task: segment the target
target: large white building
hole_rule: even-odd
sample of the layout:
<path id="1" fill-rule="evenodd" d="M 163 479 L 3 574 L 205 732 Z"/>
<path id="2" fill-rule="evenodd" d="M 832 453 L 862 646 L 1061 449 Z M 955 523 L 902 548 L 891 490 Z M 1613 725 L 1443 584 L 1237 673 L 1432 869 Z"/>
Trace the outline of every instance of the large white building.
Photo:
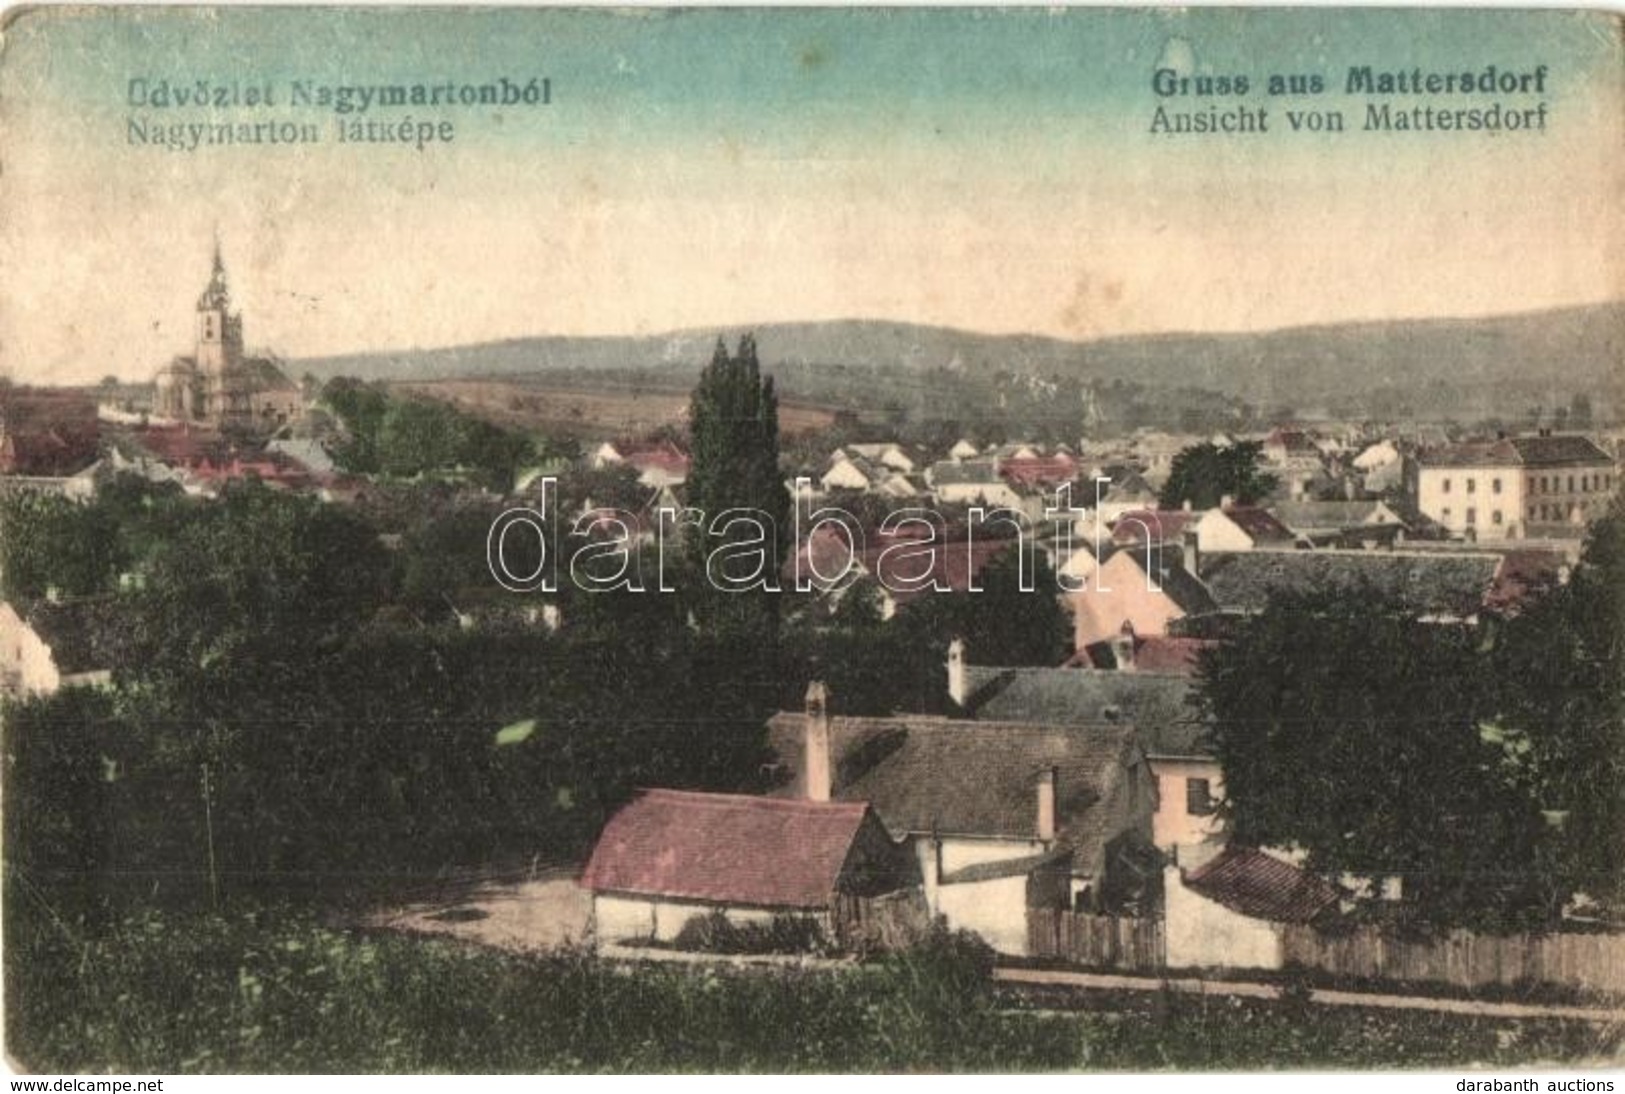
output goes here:
<path id="1" fill-rule="evenodd" d="M 1541 435 L 1479 443 L 1451 445 L 1419 453 L 1412 462 L 1409 485 L 1417 510 L 1451 532 L 1481 540 L 1577 535 L 1589 521 L 1601 515 L 1617 485 L 1615 461 L 1588 437 Z"/>

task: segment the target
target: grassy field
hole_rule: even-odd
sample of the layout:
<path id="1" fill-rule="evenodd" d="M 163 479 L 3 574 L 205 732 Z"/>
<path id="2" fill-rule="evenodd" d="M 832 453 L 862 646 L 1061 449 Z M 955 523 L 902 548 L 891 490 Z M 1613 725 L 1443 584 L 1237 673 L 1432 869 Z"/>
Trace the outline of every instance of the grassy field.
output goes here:
<path id="1" fill-rule="evenodd" d="M 180 920 L 151 914 L 104 928 L 92 942 L 60 922 L 7 935 L 7 1052 L 19 1065 L 42 1072 L 857 1072 L 1451 1067 L 1587 1061 L 1617 1056 L 1621 1031 L 1555 1021 L 1512 1021 L 1342 1010 L 1171 996 L 1099 997 L 1093 1010 L 1045 1011 L 991 988 L 983 955 L 950 937 L 917 951 L 835 971 L 691 969 L 612 963 L 583 952 L 525 956 L 445 941 L 331 930 L 299 917 Z"/>
<path id="2" fill-rule="evenodd" d="M 404 382 L 393 385 L 396 390 L 441 399 L 469 414 L 507 428 L 547 434 L 594 438 L 641 435 L 663 426 L 685 426 L 689 399 L 688 388 L 665 390 L 607 386 L 601 389 L 548 384 L 544 377 L 520 382 L 497 380 L 453 380 Z M 792 435 L 829 428 L 835 417 L 830 410 L 808 404 L 786 401 L 779 406 L 782 432 Z"/>

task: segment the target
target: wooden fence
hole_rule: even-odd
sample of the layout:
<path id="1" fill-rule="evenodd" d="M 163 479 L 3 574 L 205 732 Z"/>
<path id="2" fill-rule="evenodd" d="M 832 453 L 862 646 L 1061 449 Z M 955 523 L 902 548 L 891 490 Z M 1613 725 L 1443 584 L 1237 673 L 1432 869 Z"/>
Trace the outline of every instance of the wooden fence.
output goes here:
<path id="1" fill-rule="evenodd" d="M 1343 933 L 1325 934 L 1303 925 L 1288 925 L 1283 927 L 1283 961 L 1338 975 L 1402 982 L 1438 982 L 1466 988 L 1534 982 L 1563 985 L 1586 990 L 1625 993 L 1625 935 L 1581 933 L 1493 936 L 1456 930 L 1434 941 L 1408 941 L 1395 939 L 1370 926 Z"/>
<path id="2" fill-rule="evenodd" d="M 1030 908 L 1028 914 L 1029 953 L 1034 956 L 1058 958 L 1084 966 L 1128 970 L 1155 970 L 1164 967 L 1166 950 L 1163 924 L 1160 919 L 1098 916 L 1058 909 Z"/>
<path id="3" fill-rule="evenodd" d="M 1461 988 L 1540 983 L 1625 995 L 1625 935 L 1565 932 L 1496 936 L 1456 930 L 1434 941 L 1399 940 L 1372 926 L 1325 934 L 1308 925 L 1275 925 L 1281 939 L 1282 963 L 1338 976 L 1401 984 L 1442 983 Z M 1166 927 L 1161 919 L 1097 916 L 1057 909 L 1033 908 L 1027 912 L 1029 954 L 1088 967 L 1129 971 L 1159 971 L 1166 967 Z"/>
<path id="4" fill-rule="evenodd" d="M 832 917 L 835 937 L 846 947 L 891 950 L 906 948 L 930 929 L 931 915 L 919 890 L 911 889 L 873 897 L 861 897 L 844 894 L 836 896 Z"/>

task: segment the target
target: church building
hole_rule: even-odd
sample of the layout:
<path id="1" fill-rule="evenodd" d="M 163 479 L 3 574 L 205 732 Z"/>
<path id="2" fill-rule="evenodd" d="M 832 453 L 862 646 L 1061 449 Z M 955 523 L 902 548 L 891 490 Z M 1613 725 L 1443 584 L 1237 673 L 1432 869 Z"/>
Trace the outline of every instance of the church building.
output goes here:
<path id="1" fill-rule="evenodd" d="M 161 417 L 184 422 L 272 431 L 303 413 L 303 396 L 297 384 L 290 380 L 273 357 L 245 355 L 242 318 L 232 307 L 224 264 L 217 243 L 209 282 L 197 304 L 196 345 L 194 355 L 178 357 L 158 373 L 155 379 L 154 412 Z"/>

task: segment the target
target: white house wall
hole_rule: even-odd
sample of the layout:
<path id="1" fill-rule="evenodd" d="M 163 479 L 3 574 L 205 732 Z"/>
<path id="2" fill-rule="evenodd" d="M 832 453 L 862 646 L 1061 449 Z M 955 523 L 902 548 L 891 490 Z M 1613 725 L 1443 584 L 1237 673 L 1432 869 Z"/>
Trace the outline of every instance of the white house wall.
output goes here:
<path id="1" fill-rule="evenodd" d="M 1028 954 L 1027 909 L 1027 876 L 1023 874 L 1012 877 L 940 886 L 936 913 L 942 915 L 950 929 L 962 929 L 974 932 L 999 953 L 1023 957 Z"/>
<path id="2" fill-rule="evenodd" d="M 1217 814 L 1195 815 L 1188 812 L 1187 779 L 1208 779 L 1211 798 L 1216 804 L 1223 792 L 1222 770 L 1216 761 L 1199 759 L 1170 759 L 1156 758 L 1149 763 L 1157 782 L 1158 806 L 1153 818 L 1153 839 L 1157 847 L 1164 850 L 1205 841 L 1218 833 L 1220 826 Z"/>
<path id="3" fill-rule="evenodd" d="M 1170 867 L 1164 875 L 1166 961 L 1169 968 L 1241 968 L 1275 970 L 1284 966 L 1282 930 L 1275 924 L 1241 915 L 1186 888 L 1177 867 Z"/>
<path id="4" fill-rule="evenodd" d="M 768 909 L 727 907 L 701 902 L 595 894 L 593 903 L 594 931 L 599 942 L 650 940 L 672 943 L 690 919 L 720 912 L 735 926 L 771 923 L 777 914 L 797 914 L 788 909 L 776 912 Z M 821 922 L 824 917 L 816 913 L 803 913 Z"/>
<path id="5" fill-rule="evenodd" d="M 1246 532 L 1221 510 L 1216 509 L 1207 511 L 1196 523 L 1199 550 L 1203 552 L 1218 551 L 1222 552 L 1251 550 L 1254 546 L 1254 541 Z"/>
<path id="6" fill-rule="evenodd" d="M 1026 858 L 1045 852 L 1048 844 L 1037 840 L 974 839 L 947 837 L 942 838 L 940 857 L 929 836 L 919 836 L 914 840 L 927 907 L 933 916 L 943 916 L 949 929 L 972 930 L 1002 954 L 1023 955 L 1027 952 L 1026 904 L 1027 876 L 942 885 L 937 864 L 947 876 L 972 865 Z"/>
<path id="7" fill-rule="evenodd" d="M 18 694 L 48 694 L 57 691 L 62 682 L 50 649 L 9 603 L 0 603 L 0 694 L 11 692 Z"/>
<path id="8" fill-rule="evenodd" d="M 1470 528 L 1479 540 L 1522 538 L 1526 528 L 1522 469 L 1514 465 L 1490 467 L 1421 467 L 1417 476 L 1417 509 L 1454 533 L 1465 534 Z"/>

